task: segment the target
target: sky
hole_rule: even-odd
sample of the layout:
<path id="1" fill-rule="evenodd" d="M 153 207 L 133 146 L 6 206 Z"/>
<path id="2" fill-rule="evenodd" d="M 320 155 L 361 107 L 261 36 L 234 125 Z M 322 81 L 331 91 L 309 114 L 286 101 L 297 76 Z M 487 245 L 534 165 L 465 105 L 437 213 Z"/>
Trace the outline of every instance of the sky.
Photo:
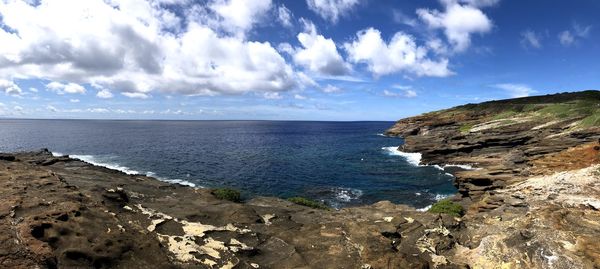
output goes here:
<path id="1" fill-rule="evenodd" d="M 534 0 L 520 1 L 496 0 L 255 0 L 76 0 L 22 1 L 0 0 L 0 118 L 239 120 L 330 120 L 334 121 L 393 120 L 463 104 L 499 99 L 600 88 L 600 0 L 561 1 Z"/>

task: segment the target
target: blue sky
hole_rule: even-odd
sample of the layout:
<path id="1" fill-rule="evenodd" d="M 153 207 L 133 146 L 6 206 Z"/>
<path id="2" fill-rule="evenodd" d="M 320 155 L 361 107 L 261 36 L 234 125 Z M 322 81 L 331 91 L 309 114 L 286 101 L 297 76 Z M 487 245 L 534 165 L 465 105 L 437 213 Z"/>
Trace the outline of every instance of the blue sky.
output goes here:
<path id="1" fill-rule="evenodd" d="M 56 0 L 52 1 L 3 1 L 0 5 L 0 117 L 22 118 L 158 119 L 391 120 L 466 103 L 523 96 L 600 88 L 599 1 L 590 1 L 424 0 L 402 1 L 316 0 L 279 1 L 275 0 L 216 0 L 200 1 L 178 0 L 102 0 L 79 1 Z"/>

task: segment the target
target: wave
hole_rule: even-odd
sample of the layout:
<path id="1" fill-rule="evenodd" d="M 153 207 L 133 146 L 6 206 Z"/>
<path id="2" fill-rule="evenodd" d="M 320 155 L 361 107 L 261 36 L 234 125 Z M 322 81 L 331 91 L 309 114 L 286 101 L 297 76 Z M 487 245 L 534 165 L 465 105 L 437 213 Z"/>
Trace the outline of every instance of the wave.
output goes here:
<path id="1" fill-rule="evenodd" d="M 466 170 L 478 170 L 482 168 L 476 168 L 471 165 L 467 164 L 447 164 L 443 166 L 443 169 L 450 167 L 455 167 Z"/>
<path id="2" fill-rule="evenodd" d="M 120 164 L 108 161 L 93 155 L 69 155 L 71 158 L 78 159 L 85 162 L 98 166 L 120 171 L 129 175 L 138 175 L 143 174 L 138 171 L 132 169 L 128 167 L 120 165 Z"/>
<path id="3" fill-rule="evenodd" d="M 422 153 L 411 153 L 405 152 L 398 150 L 398 147 L 383 147 L 381 148 L 390 155 L 395 156 L 400 156 L 404 158 L 411 164 L 415 166 L 430 166 L 437 169 L 441 171 L 445 171 L 445 169 L 453 167 L 459 168 L 465 170 L 478 170 L 482 168 L 476 168 L 469 164 L 454 164 L 436 165 L 438 164 L 432 165 L 421 165 Z"/>
<path id="4" fill-rule="evenodd" d="M 351 200 L 355 200 L 360 198 L 363 194 L 362 190 L 349 188 L 344 188 L 339 187 L 331 189 L 335 195 L 335 199 L 342 202 L 350 202 Z"/>
<path id="5" fill-rule="evenodd" d="M 112 159 L 115 157 L 102 157 L 91 155 L 69 155 L 71 158 L 80 160 L 91 164 L 97 166 L 103 167 L 114 170 L 120 171 L 126 174 L 131 175 L 143 175 L 154 178 L 161 181 L 174 184 L 178 184 L 191 187 L 197 187 L 197 185 L 191 182 L 181 179 L 172 179 L 161 177 L 156 175 L 156 173 L 150 171 L 143 173 L 133 169 L 126 166 L 121 165 L 113 161 L 109 161 L 108 159 Z M 64 154 L 57 152 L 51 152 L 54 157 L 64 156 Z"/>
<path id="6" fill-rule="evenodd" d="M 417 166 L 419 166 L 422 158 L 422 154 L 420 153 L 409 153 L 400 151 L 397 147 L 382 147 L 382 150 L 386 151 L 389 155 L 395 156 L 399 156 L 403 157 L 406 161 L 412 165 Z"/>

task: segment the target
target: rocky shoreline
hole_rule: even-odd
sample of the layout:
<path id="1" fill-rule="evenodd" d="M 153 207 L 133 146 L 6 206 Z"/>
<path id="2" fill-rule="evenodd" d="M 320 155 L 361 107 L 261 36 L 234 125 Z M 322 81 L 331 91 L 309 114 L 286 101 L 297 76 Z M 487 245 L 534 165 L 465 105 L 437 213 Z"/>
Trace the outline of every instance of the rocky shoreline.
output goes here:
<path id="1" fill-rule="evenodd" d="M 588 125 L 590 114 L 559 111 L 561 117 L 554 119 L 542 113 L 557 102 L 592 101 L 592 118 L 600 99 L 598 91 L 575 94 L 520 99 L 464 106 L 401 120 L 387 131 L 387 135 L 401 136 L 406 140 L 400 150 L 421 153 L 424 164 L 472 164 L 480 169 L 456 172 L 456 184 L 460 194 L 451 199 L 466 210 L 463 216 L 418 211 L 413 208 L 384 201 L 370 205 L 332 210 L 310 208 L 272 197 L 257 197 L 241 203 L 218 199 L 210 190 L 165 183 L 146 176 L 126 174 L 64 156 L 54 156 L 48 151 L 0 154 L 0 267 L 9 268 L 600 268 L 600 175 L 600 131 L 596 125 Z"/>
<path id="2" fill-rule="evenodd" d="M 437 238 L 439 232 L 446 233 L 446 227 L 452 229 L 460 227 L 460 221 L 450 216 L 418 212 L 413 208 L 384 201 L 372 205 L 338 210 L 323 210 L 304 207 L 278 198 L 260 197 L 241 203 L 217 199 L 209 189 L 201 189 L 166 183 L 142 175 L 131 175 L 86 163 L 66 156 L 56 157 L 46 150 L 36 152 L 0 154 L 0 236 L 2 244 L 0 251 L 0 267 L 7 268 L 304 268 L 426 268 L 432 262 L 430 256 L 431 242 L 427 240 L 428 236 L 436 237 L 435 242 L 448 241 L 446 245 L 451 245 L 452 237 Z"/>

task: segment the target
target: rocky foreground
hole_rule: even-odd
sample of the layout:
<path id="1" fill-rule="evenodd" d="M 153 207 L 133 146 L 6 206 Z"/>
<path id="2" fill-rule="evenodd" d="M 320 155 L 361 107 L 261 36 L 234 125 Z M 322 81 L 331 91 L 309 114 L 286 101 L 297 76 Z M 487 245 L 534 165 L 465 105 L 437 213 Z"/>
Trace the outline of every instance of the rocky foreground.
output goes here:
<path id="1" fill-rule="evenodd" d="M 334 210 L 313 209 L 275 198 L 259 197 L 240 204 L 218 199 L 207 189 L 198 189 L 165 183 L 145 176 L 127 174 L 89 164 L 66 156 L 56 157 L 46 150 L 26 153 L 0 154 L 0 268 L 600 268 L 600 131 L 596 119 L 600 114 L 600 92 L 590 92 L 520 99 L 460 107 L 401 120 L 388 131 L 388 135 L 404 136 L 406 142 L 401 150 L 422 153 L 424 164 L 471 164 L 478 170 L 456 172 L 456 183 L 461 193 L 452 199 L 467 210 L 463 217 L 417 211 L 413 208 L 384 201 L 372 205 Z"/>

